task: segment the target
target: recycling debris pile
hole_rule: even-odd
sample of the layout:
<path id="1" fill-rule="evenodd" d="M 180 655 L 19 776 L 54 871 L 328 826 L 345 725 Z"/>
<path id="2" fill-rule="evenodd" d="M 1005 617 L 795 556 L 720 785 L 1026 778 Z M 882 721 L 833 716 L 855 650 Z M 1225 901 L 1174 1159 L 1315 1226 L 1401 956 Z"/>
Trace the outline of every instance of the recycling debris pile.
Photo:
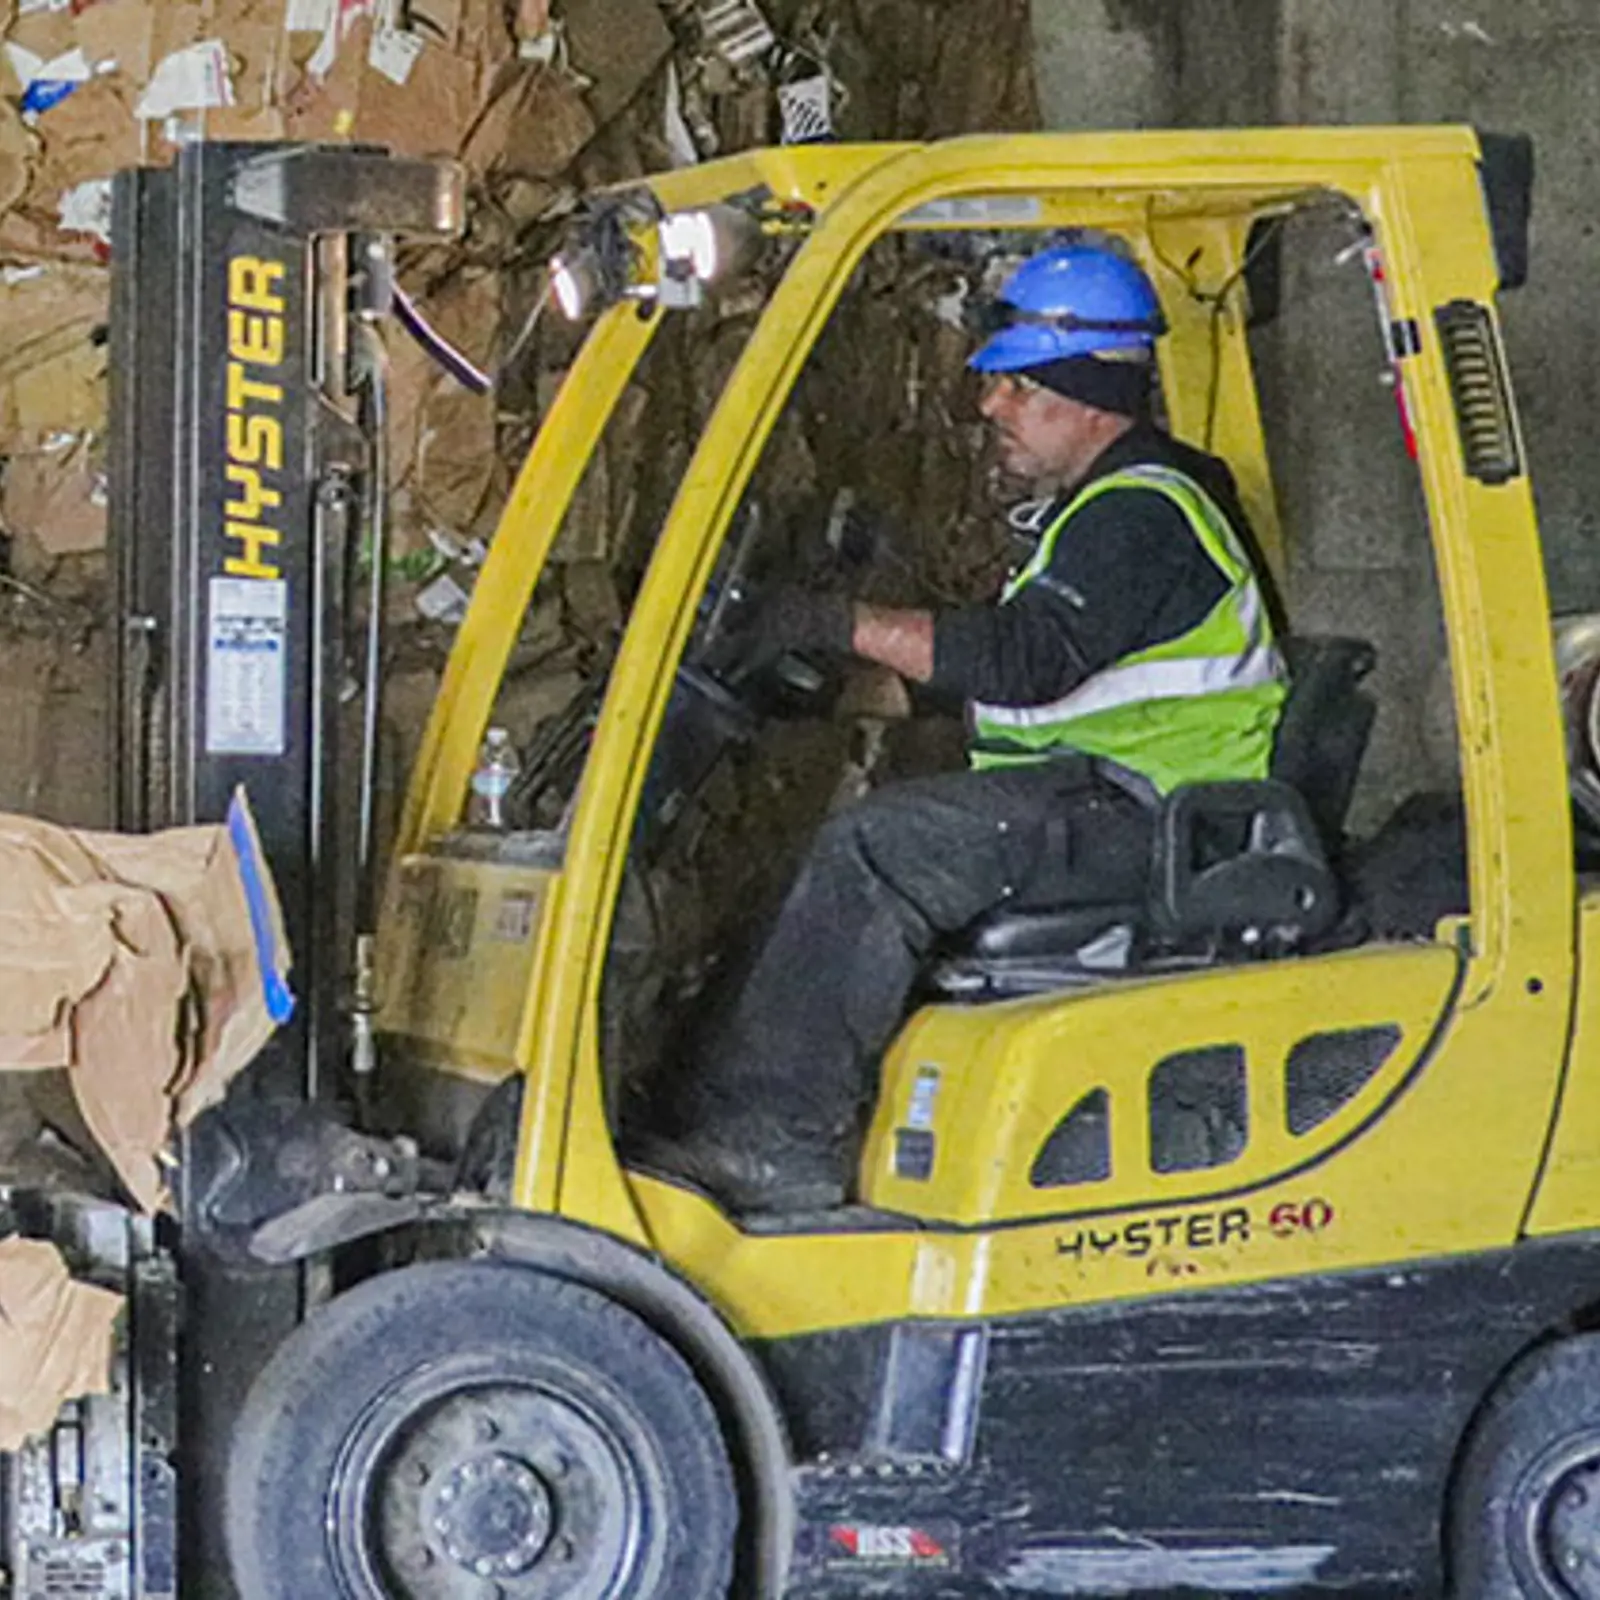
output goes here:
<path id="1" fill-rule="evenodd" d="M 87 555 L 104 545 L 104 337 L 111 174 L 136 162 L 164 163 L 186 139 L 363 140 L 413 155 L 460 155 L 473 179 L 474 221 L 463 246 L 413 259 L 406 278 L 425 314 L 489 372 L 502 366 L 518 265 L 539 261 L 547 234 L 586 185 L 779 138 L 903 136 L 1028 122 L 1025 8 L 1015 0 L 955 5 L 895 0 L 757 5 L 754 0 L 0 0 L 0 317 L 10 336 L 0 357 L 0 515 L 23 577 L 48 575 L 60 558 Z M 403 572 L 418 574 L 489 534 L 507 473 L 497 446 L 520 445 L 548 383 L 524 382 L 520 417 L 505 416 L 505 393 L 474 395 L 409 351 L 401 359 L 395 409 L 402 526 L 397 542 Z"/>

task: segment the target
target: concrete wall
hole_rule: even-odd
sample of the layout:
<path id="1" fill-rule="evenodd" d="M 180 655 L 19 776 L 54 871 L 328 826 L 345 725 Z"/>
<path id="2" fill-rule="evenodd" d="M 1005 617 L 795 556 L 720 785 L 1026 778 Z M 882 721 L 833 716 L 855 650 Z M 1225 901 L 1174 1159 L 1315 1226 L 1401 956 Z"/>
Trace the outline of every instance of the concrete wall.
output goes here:
<path id="1" fill-rule="evenodd" d="M 1172 91 L 1177 69 L 1178 32 L 1173 15 L 1178 8 L 1161 5 L 1160 0 L 1032 0 L 1035 47 L 1035 70 L 1042 126 L 1051 130 L 1166 126 L 1173 118 Z"/>
<path id="2" fill-rule="evenodd" d="M 1047 127 L 1458 121 L 1534 135 L 1538 157 L 1532 281 L 1502 306 L 1540 507 L 1555 610 L 1600 609 L 1600 454 L 1590 441 L 1600 369 L 1600 289 L 1593 248 L 1600 192 L 1600 12 L 1592 0 L 1188 0 L 1170 7 L 1125 0 L 1033 0 L 1040 96 Z M 1369 396 L 1374 377 L 1369 340 L 1354 341 L 1340 317 L 1294 318 L 1293 307 L 1323 268 L 1300 261 L 1285 283 L 1291 312 L 1267 344 L 1262 370 L 1280 445 L 1273 465 L 1296 552 L 1290 596 L 1302 626 L 1362 633 L 1379 644 L 1387 705 L 1370 761 L 1363 806 L 1371 819 L 1404 790 L 1450 783 L 1452 738 L 1430 563 L 1418 532 L 1412 475 L 1395 457 L 1393 416 L 1383 405 L 1330 403 L 1331 395 Z"/>

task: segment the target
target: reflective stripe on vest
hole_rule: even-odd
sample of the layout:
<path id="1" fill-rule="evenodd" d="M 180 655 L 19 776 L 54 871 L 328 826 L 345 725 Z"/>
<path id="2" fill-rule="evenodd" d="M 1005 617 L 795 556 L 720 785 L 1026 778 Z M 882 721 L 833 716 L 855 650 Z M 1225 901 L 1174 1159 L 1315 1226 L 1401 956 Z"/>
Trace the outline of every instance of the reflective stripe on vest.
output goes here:
<path id="1" fill-rule="evenodd" d="M 1004 589 L 1001 604 L 1007 603 L 1049 567 L 1057 542 L 1078 511 L 1102 495 L 1120 489 L 1156 490 L 1171 500 L 1229 586 L 1205 618 L 1184 634 L 1120 658 L 1056 701 L 1027 708 L 974 703 L 972 763 L 977 767 L 1040 762 L 1066 750 L 1102 757 L 1145 775 L 1163 792 L 1186 782 L 1262 777 L 1267 771 L 1276 724 L 1287 684 L 1264 599 L 1248 559 L 1225 515 L 1194 479 L 1172 469 L 1147 463 L 1098 479 L 1077 495 L 1045 533 L 1032 557 Z"/>

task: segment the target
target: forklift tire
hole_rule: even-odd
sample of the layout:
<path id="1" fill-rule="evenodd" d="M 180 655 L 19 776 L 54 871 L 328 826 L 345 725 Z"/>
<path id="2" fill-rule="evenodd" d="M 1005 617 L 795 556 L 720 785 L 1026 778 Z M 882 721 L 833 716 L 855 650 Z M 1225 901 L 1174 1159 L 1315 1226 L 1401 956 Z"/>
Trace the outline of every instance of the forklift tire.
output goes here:
<path id="1" fill-rule="evenodd" d="M 499 1263 L 433 1262 L 380 1274 L 319 1309 L 283 1343 L 257 1379 L 240 1416 L 228 1464 L 226 1533 L 240 1600 L 441 1600 L 494 1594 L 512 1600 L 668 1600 L 727 1595 L 739 1511 L 728 1454 L 713 1409 L 683 1359 L 635 1314 L 586 1286 Z"/>
<path id="2" fill-rule="evenodd" d="M 1600 1336 L 1577 1336 L 1541 1348 L 1518 1364 L 1485 1404 L 1468 1440 L 1450 1511 L 1451 1600 L 1565 1600 L 1600 1594 Z"/>

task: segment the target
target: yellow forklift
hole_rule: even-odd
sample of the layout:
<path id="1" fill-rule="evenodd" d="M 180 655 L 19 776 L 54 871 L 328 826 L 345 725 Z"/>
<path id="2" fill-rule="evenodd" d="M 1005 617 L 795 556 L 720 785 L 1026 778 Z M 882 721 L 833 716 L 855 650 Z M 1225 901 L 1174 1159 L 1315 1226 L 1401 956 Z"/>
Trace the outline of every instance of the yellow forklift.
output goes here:
<path id="1" fill-rule="evenodd" d="M 736 156 L 595 196 L 552 269 L 552 297 L 590 324 L 515 484 L 453 649 L 405 800 L 369 973 L 373 1122 L 307 1186 L 233 1188 L 230 1283 L 296 1268 L 304 1311 L 227 1421 L 225 1533 L 242 1600 L 710 1600 L 714 1597 L 1362 1593 L 1540 1600 L 1600 1595 L 1600 1076 L 1581 979 L 1600 904 L 1580 868 L 1536 514 L 1494 307 L 1525 271 L 1528 151 L 1454 127 L 975 137 L 926 146 L 803 146 Z M 745 677 L 711 664 L 770 571 L 762 453 L 853 276 L 871 252 L 925 250 L 972 291 L 1051 236 L 1114 237 L 1151 273 L 1172 327 L 1159 349 L 1165 422 L 1228 459 L 1269 560 L 1292 572 L 1296 527 L 1279 515 L 1251 338 L 1272 310 L 1275 240 L 1304 217 L 1331 226 L 1361 283 L 1435 573 L 1450 674 L 1460 801 L 1428 841 L 1442 875 L 1357 843 L 1347 812 L 1374 706 L 1370 651 L 1288 620 L 1295 684 L 1271 780 L 1161 801 L 1146 905 L 1006 908 L 943 949 L 887 1058 L 847 1207 L 745 1219 L 617 1154 L 641 880 L 719 761 L 829 697 L 825 670 L 800 660 Z M 559 534 L 608 424 L 631 425 L 638 372 L 665 328 L 729 293 L 758 309 L 669 494 L 611 653 L 556 714 L 519 726 L 511 663 Z M 496 827 L 468 813 L 492 725 L 522 753 Z M 270 1169 L 301 1125 L 284 1113 L 235 1121 L 233 1167 Z M 643 918 L 670 945 L 670 906 Z"/>

